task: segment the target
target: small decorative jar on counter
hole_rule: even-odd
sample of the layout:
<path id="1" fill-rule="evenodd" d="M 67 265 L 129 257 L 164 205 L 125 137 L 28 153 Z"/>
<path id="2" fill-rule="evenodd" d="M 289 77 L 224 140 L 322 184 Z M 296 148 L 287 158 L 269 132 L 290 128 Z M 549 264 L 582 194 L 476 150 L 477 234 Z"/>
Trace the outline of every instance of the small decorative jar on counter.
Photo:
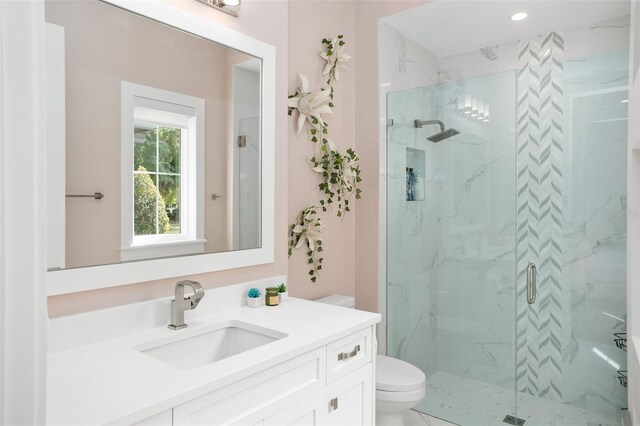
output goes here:
<path id="1" fill-rule="evenodd" d="M 267 289 L 266 287 L 265 304 L 267 306 L 275 306 L 279 305 L 280 301 L 280 298 L 277 287 L 268 287 Z"/>

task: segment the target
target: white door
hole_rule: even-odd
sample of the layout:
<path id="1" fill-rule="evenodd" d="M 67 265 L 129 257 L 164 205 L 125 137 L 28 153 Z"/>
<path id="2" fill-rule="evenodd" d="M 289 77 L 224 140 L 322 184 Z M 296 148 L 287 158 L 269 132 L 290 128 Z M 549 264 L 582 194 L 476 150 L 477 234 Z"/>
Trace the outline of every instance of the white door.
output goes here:
<path id="1" fill-rule="evenodd" d="M 329 385 L 326 390 L 326 403 L 323 417 L 321 421 L 323 425 L 342 426 L 371 425 L 373 421 L 372 415 L 373 401 L 372 364 L 369 364 Z"/>

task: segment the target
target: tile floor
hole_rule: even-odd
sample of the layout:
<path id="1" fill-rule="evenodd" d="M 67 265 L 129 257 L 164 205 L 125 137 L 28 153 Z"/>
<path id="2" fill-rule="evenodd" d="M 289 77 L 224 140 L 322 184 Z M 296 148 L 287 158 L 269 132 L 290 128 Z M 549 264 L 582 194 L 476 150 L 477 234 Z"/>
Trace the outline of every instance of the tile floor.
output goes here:
<path id="1" fill-rule="evenodd" d="M 438 371 L 427 379 L 428 386 L 427 397 L 416 407 L 421 413 L 411 414 L 411 425 L 447 425 L 451 424 L 422 413 L 429 413 L 433 416 L 438 416 L 464 426 L 485 426 L 498 425 L 507 426 L 502 421 L 506 414 L 514 414 L 515 396 L 513 390 L 480 382 L 467 378 Z M 525 394 L 518 394 L 517 415 L 526 421 L 525 426 L 617 426 L 621 424 L 621 418 L 615 418 L 592 412 L 569 405 Z M 435 423 L 414 423 L 421 418 L 437 422 Z"/>

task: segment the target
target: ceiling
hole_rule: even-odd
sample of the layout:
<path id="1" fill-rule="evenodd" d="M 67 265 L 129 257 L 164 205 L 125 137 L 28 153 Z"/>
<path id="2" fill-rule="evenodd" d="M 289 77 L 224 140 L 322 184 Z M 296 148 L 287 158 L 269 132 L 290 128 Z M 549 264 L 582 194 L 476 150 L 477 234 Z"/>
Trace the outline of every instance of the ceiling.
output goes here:
<path id="1" fill-rule="evenodd" d="M 442 57 L 535 36 L 541 33 L 554 30 L 580 27 L 629 14 L 630 4 L 629 0 L 583 0 L 563 1 L 541 0 L 477 0 L 473 1 L 439 0 L 418 6 L 384 18 L 382 20 L 395 28 L 436 56 Z M 522 21 L 512 21 L 510 17 L 517 12 L 528 12 L 528 18 Z"/>

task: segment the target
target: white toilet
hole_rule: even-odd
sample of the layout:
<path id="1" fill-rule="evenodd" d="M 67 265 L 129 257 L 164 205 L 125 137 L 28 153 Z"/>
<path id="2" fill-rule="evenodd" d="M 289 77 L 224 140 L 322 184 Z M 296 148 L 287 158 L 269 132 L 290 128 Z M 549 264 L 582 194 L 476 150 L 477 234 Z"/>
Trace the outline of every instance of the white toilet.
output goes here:
<path id="1" fill-rule="evenodd" d="M 376 359 L 376 426 L 403 426 L 403 413 L 414 407 L 426 396 L 426 377 L 420 369 L 404 361 L 382 355 L 378 355 Z M 353 297 L 333 295 L 315 301 L 349 308 L 355 308 L 355 301 Z"/>

